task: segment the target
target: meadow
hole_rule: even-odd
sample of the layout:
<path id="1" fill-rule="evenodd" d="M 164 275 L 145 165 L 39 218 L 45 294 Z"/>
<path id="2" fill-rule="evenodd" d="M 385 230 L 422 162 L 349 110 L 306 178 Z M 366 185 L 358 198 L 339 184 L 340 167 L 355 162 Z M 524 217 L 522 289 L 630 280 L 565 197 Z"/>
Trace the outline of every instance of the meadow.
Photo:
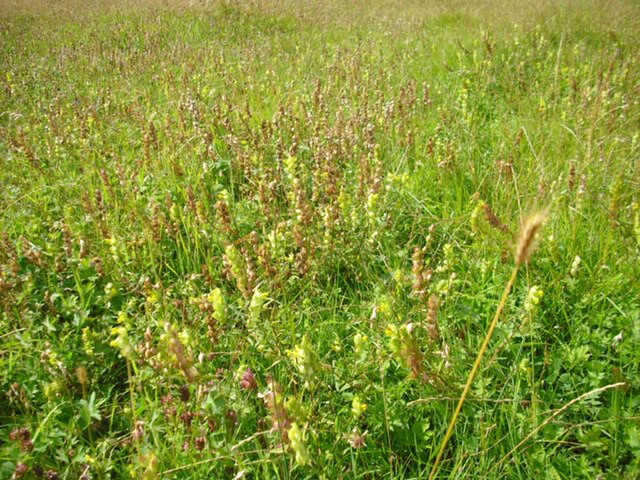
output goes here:
<path id="1" fill-rule="evenodd" d="M 0 479 L 343 479 L 640 479 L 640 3 L 631 0 L 517 1 L 266 0 L 193 2 L 0 0 Z"/>

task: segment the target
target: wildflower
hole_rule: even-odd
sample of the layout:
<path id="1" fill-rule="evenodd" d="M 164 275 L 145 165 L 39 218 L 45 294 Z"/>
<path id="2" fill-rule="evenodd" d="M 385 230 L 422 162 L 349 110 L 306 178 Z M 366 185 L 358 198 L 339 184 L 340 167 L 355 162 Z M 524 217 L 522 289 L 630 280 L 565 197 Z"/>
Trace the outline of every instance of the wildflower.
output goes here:
<path id="1" fill-rule="evenodd" d="M 486 218 L 488 222 L 492 227 L 497 229 L 507 234 L 509 231 L 508 227 L 500 221 L 491 208 L 489 204 L 484 203 L 483 208 Z"/>
<path id="2" fill-rule="evenodd" d="M 113 284 L 114 283 L 108 282 L 104 289 L 105 296 L 104 300 L 107 301 L 111 300 L 117 293 L 117 290 Z"/>
<path id="3" fill-rule="evenodd" d="M 28 470 L 28 466 L 24 463 L 20 462 L 16 465 L 16 467 L 13 474 L 12 479 L 17 479 L 21 478 L 26 474 Z"/>
<path id="4" fill-rule="evenodd" d="M 478 234 L 482 233 L 480 220 L 484 211 L 484 201 L 478 200 L 474 209 L 472 212 L 470 219 L 471 230 L 474 234 Z"/>
<path id="5" fill-rule="evenodd" d="M 577 255 L 576 256 L 572 263 L 570 274 L 573 278 L 577 273 L 578 269 L 581 262 L 581 257 Z"/>
<path id="6" fill-rule="evenodd" d="M 264 306 L 268 299 L 268 294 L 265 292 L 260 292 L 257 288 L 253 294 L 249 307 L 249 318 L 251 323 L 257 322 L 264 307 Z"/>
<path id="7" fill-rule="evenodd" d="M 142 480 L 152 480 L 156 478 L 158 473 L 159 461 L 158 456 L 153 452 L 151 451 L 140 457 L 140 462 L 143 469 L 142 476 Z M 134 474 L 134 479 L 136 476 Z"/>
<path id="8" fill-rule="evenodd" d="M 231 221 L 231 217 L 229 211 L 229 206 L 230 198 L 229 193 L 224 189 L 219 195 L 216 203 L 215 204 L 216 209 L 221 221 L 222 228 L 227 234 L 231 236 L 236 235 L 232 225 Z"/>
<path id="9" fill-rule="evenodd" d="M 135 352 L 129 340 L 127 328 L 122 326 L 116 327 L 111 330 L 112 335 L 116 335 L 116 338 L 112 341 L 110 343 L 111 346 L 119 349 L 122 356 L 127 359 L 132 360 L 134 359 Z"/>
<path id="10" fill-rule="evenodd" d="M 120 255 L 121 245 L 119 241 L 113 236 L 111 236 L 111 237 L 107 239 L 107 243 L 111 246 L 109 248 L 113 261 L 117 263 L 120 261 Z"/>
<path id="11" fill-rule="evenodd" d="M 207 421 L 207 425 L 210 433 L 214 433 L 216 431 L 217 425 L 215 420 L 214 419 L 210 419 Z"/>
<path id="12" fill-rule="evenodd" d="M 291 425 L 292 421 L 283 403 L 282 396 L 282 388 L 276 381 L 269 377 L 267 380 L 269 390 L 263 394 L 258 395 L 263 398 L 263 399 L 268 410 L 270 411 L 272 419 L 272 431 L 279 431 L 283 438 L 283 440 L 287 440 L 287 433 Z"/>
<path id="13" fill-rule="evenodd" d="M 352 434 L 346 437 L 349 444 L 354 448 L 358 449 L 364 447 L 365 445 L 366 436 L 368 435 L 368 430 L 362 433 L 358 433 L 357 429 L 355 427 Z"/>
<path id="14" fill-rule="evenodd" d="M 44 389 L 44 393 L 48 400 L 53 400 L 60 396 L 64 388 L 64 386 L 60 380 L 55 380 L 45 385 Z"/>
<path id="15" fill-rule="evenodd" d="M 206 444 L 206 437 L 202 436 L 200 436 L 195 438 L 194 445 L 196 450 L 201 451 L 203 450 Z"/>
<path id="16" fill-rule="evenodd" d="M 369 220 L 373 223 L 376 218 L 379 201 L 379 194 L 375 193 L 370 193 L 367 198 L 366 209 L 367 216 Z"/>
<path id="17" fill-rule="evenodd" d="M 295 397 L 288 397 L 284 405 L 288 413 L 295 419 L 301 420 L 307 417 L 307 412 L 301 401 Z"/>
<path id="18" fill-rule="evenodd" d="M 21 449 L 26 452 L 33 450 L 34 444 L 32 439 L 30 430 L 26 427 L 21 427 L 23 428 L 15 429 L 10 433 L 9 437 L 11 441 L 19 441 Z"/>
<path id="19" fill-rule="evenodd" d="M 353 210 L 351 206 L 351 199 L 347 192 L 343 189 L 341 189 L 338 198 L 338 204 L 344 218 L 349 219 L 349 215 Z"/>
<path id="20" fill-rule="evenodd" d="M 194 415 L 192 412 L 186 411 L 181 414 L 180 415 L 180 419 L 186 428 L 189 429 L 191 426 L 193 419 Z"/>
<path id="21" fill-rule="evenodd" d="M 357 333 L 354 337 L 354 351 L 356 359 L 361 362 L 365 359 L 367 354 L 368 336 Z"/>
<path id="22" fill-rule="evenodd" d="M 454 248 L 451 243 L 446 243 L 443 247 L 443 255 L 444 259 L 441 265 L 437 266 L 436 272 L 441 273 L 449 271 L 452 268 L 455 261 Z"/>
<path id="23" fill-rule="evenodd" d="M 413 293 L 421 299 L 423 299 L 426 294 L 427 289 L 433 273 L 431 269 L 425 270 L 424 254 L 424 250 L 419 247 L 415 247 L 412 257 L 412 268 L 413 282 L 412 287 Z"/>
<path id="24" fill-rule="evenodd" d="M 401 355 L 400 354 L 402 348 L 399 330 L 397 326 L 393 324 L 388 324 L 385 330 L 386 337 L 389 337 L 389 346 L 392 352 L 397 355 Z"/>
<path id="25" fill-rule="evenodd" d="M 138 420 L 135 424 L 134 428 L 132 432 L 132 437 L 133 441 L 137 442 L 141 441 L 144 437 L 144 424 L 143 422 Z"/>
<path id="26" fill-rule="evenodd" d="M 190 397 L 190 393 L 188 385 L 181 385 L 178 390 L 180 399 L 185 403 L 189 401 Z"/>
<path id="27" fill-rule="evenodd" d="M 209 294 L 208 299 L 209 303 L 213 306 L 213 316 L 219 323 L 224 324 L 226 321 L 226 308 L 225 301 L 220 288 L 216 288 Z"/>
<path id="28" fill-rule="evenodd" d="M 358 418 L 359 417 L 367 411 L 368 405 L 360 400 L 360 398 L 356 395 L 353 399 L 352 404 L 352 408 L 351 410 L 354 416 L 354 417 Z"/>
<path id="29" fill-rule="evenodd" d="M 532 313 L 536 309 L 540 302 L 540 301 L 544 294 L 543 290 L 535 285 L 530 288 L 525 301 L 524 307 L 526 312 Z"/>
<path id="30" fill-rule="evenodd" d="M 428 302 L 427 319 L 427 329 L 430 341 L 434 341 L 437 340 L 439 336 L 438 329 L 437 318 L 437 314 L 439 306 L 439 301 L 437 296 L 432 294 L 429 298 Z"/>
<path id="31" fill-rule="evenodd" d="M 47 346 L 46 350 L 42 353 L 41 358 L 42 362 L 47 362 L 53 367 L 57 367 L 64 371 L 64 364 L 59 358 L 56 352 L 51 349 L 49 343 L 47 342 Z"/>
<path id="32" fill-rule="evenodd" d="M 311 379 L 319 373 L 321 369 L 321 365 L 316 353 L 314 351 L 307 335 L 305 334 L 302 338 L 301 343 L 287 352 L 292 361 L 302 376 Z"/>
<path id="33" fill-rule="evenodd" d="M 93 333 L 89 327 L 85 327 L 82 331 L 82 340 L 84 352 L 89 356 L 93 356 L 94 354 L 93 337 Z"/>
<path id="34" fill-rule="evenodd" d="M 391 303 L 390 299 L 386 296 L 382 296 L 378 305 L 375 307 L 376 317 L 378 313 L 379 314 L 383 315 L 388 315 L 391 311 Z"/>
<path id="35" fill-rule="evenodd" d="M 395 282 L 399 285 L 403 285 L 405 282 L 405 276 L 404 272 L 400 269 L 395 269 L 393 272 L 393 277 Z"/>
<path id="36" fill-rule="evenodd" d="M 289 156 L 284 160 L 284 164 L 285 170 L 290 180 L 293 180 L 294 177 L 295 179 L 297 167 L 297 158 L 294 156 Z"/>
<path id="37" fill-rule="evenodd" d="M 168 342 L 168 350 L 173 356 L 175 362 L 190 383 L 194 383 L 197 379 L 198 373 L 194 366 L 192 357 L 186 349 L 184 344 L 177 332 L 177 327 L 166 321 L 165 326 L 166 334 L 162 337 Z M 188 336 L 183 335 L 183 339 Z"/>
<path id="38" fill-rule="evenodd" d="M 310 460 L 310 456 L 306 447 L 304 443 L 305 441 L 306 434 L 294 421 L 291 426 L 288 432 L 288 437 L 290 441 L 291 447 L 295 454 L 295 458 L 297 463 L 301 465 L 306 465 Z"/>
<path id="39" fill-rule="evenodd" d="M 228 245 L 225 249 L 224 260 L 233 278 L 235 278 L 238 288 L 247 299 L 249 294 L 248 285 L 248 280 L 243 257 L 233 245 Z"/>
<path id="40" fill-rule="evenodd" d="M 237 414 L 234 409 L 230 409 L 226 412 L 225 416 L 229 426 L 232 428 L 236 426 L 237 422 Z"/>
<path id="41" fill-rule="evenodd" d="M 127 326 L 130 324 L 130 320 L 126 312 L 122 311 L 120 312 L 119 313 L 117 319 L 117 323 L 120 324 Z"/>
<path id="42" fill-rule="evenodd" d="M 411 370 L 411 374 L 413 378 L 418 378 L 422 370 L 422 362 L 423 356 L 416 339 L 413 331 L 414 325 L 410 323 L 400 327 L 393 324 L 388 324 L 384 333 L 389 337 L 389 347 L 397 361 L 403 364 Z"/>
<path id="43" fill-rule="evenodd" d="M 446 368 L 450 368 L 452 365 L 449 360 L 451 350 L 449 345 L 445 343 L 442 348 L 442 349 L 435 353 L 438 355 L 444 360 L 444 364 Z"/>
<path id="44" fill-rule="evenodd" d="M 45 472 L 45 479 L 48 480 L 59 480 L 60 478 L 60 476 L 56 471 L 52 470 L 47 470 L 49 471 Z"/>
<path id="45" fill-rule="evenodd" d="M 249 390 L 249 391 L 257 389 L 257 385 L 253 371 L 248 367 L 243 374 L 240 383 L 241 387 L 245 390 Z"/>
<path id="46" fill-rule="evenodd" d="M 614 347 L 620 343 L 623 339 L 623 333 L 622 331 L 614 337 L 612 342 L 610 346 Z"/>

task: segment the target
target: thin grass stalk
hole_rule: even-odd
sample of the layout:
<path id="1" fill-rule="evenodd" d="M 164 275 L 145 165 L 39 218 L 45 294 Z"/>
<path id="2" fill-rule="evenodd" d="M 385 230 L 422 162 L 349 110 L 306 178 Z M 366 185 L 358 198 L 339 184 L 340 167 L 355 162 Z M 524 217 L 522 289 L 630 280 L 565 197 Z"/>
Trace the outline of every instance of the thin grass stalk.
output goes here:
<path id="1" fill-rule="evenodd" d="M 480 365 L 482 359 L 500 316 L 519 270 L 520 264 L 516 263 L 513 268 L 511 276 L 503 292 L 502 297 L 475 361 L 471 371 L 468 376 L 465 386 L 454 413 L 445 436 L 442 442 L 428 480 L 434 479 L 437 473 L 440 462 L 448 442 L 453 433 L 454 428 L 458 417 Z"/>
<path id="2" fill-rule="evenodd" d="M 522 264 L 528 262 L 529 258 L 535 247 L 536 236 L 542 225 L 546 213 L 538 213 L 530 217 L 523 227 L 515 254 L 515 263 L 511 275 L 502 295 L 501 299 L 489 328 L 486 334 L 471 371 L 468 376 L 465 386 L 438 452 L 437 456 L 429 476 L 429 480 L 433 480 L 438 471 L 439 465 L 448 442 L 453 433 L 456 422 L 462 407 L 469 392 L 472 383 L 479 369 L 481 361 L 487 348 L 500 316 L 506 304 L 506 301 Z"/>

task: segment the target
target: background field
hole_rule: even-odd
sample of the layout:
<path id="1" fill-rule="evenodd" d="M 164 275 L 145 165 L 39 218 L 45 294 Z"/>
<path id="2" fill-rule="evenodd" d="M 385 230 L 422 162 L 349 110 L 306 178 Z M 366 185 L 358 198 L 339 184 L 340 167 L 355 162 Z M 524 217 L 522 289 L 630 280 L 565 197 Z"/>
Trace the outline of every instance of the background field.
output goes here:
<path id="1" fill-rule="evenodd" d="M 519 2 L 317 1 L 123 2 L 0 2 L 0 478 L 401 478 L 426 479 L 467 376 L 513 266 L 513 252 L 521 222 L 533 211 L 548 211 L 537 251 L 521 270 L 443 459 L 438 478 L 640 478 L 640 4 L 633 1 Z"/>

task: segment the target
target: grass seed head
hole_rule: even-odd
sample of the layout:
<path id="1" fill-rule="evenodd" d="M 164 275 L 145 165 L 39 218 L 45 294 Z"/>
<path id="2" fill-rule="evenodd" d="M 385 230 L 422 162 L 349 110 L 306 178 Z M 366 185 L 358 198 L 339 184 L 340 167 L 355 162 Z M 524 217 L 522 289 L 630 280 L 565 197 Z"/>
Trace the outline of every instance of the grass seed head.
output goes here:
<path id="1" fill-rule="evenodd" d="M 516 263 L 518 266 L 528 261 L 536 245 L 536 236 L 544 221 L 545 215 L 541 213 L 537 213 L 528 218 L 521 231 L 520 238 L 516 250 Z"/>

